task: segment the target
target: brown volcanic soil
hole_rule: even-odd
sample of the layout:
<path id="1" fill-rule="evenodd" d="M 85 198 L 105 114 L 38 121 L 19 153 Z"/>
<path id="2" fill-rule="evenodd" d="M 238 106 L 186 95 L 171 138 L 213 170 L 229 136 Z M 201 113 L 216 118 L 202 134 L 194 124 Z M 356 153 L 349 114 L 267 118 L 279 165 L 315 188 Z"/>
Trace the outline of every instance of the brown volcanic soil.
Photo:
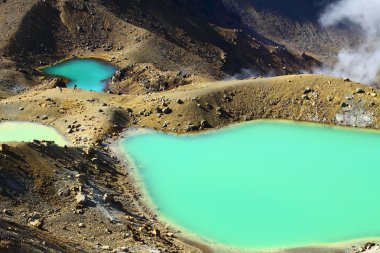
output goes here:
<path id="1" fill-rule="evenodd" d="M 2 211 L 0 215 L 0 252 L 105 252 L 114 250 L 121 252 L 154 252 L 161 250 L 176 252 L 183 251 L 197 252 L 175 239 L 167 232 L 176 232 L 162 226 L 153 217 L 149 218 L 144 210 L 137 203 L 139 196 L 133 189 L 122 166 L 113 158 L 103 151 L 98 149 L 89 154 L 78 148 L 64 148 L 44 143 L 31 143 L 25 144 L 13 143 L 7 151 L 0 151 L 0 207 Z M 86 201 L 78 204 L 78 195 L 86 195 Z M 41 223 L 38 229 L 33 223 L 37 221 Z M 106 193 L 109 199 L 105 198 Z"/>
<path id="2" fill-rule="evenodd" d="M 0 230 L 0 246 L 11 252 L 96 252 L 127 248 L 132 252 L 146 252 L 157 249 L 172 252 L 196 252 L 197 248 L 184 244 L 179 240 L 172 238 L 170 233 L 180 236 L 175 230 L 167 229 L 143 208 L 139 200 L 140 194 L 135 190 L 125 169 L 108 151 L 109 138 L 117 139 L 120 132 L 127 127 L 140 126 L 167 131 L 185 132 L 208 128 L 217 128 L 236 122 L 262 118 L 277 119 L 288 119 L 375 128 L 379 127 L 378 91 L 366 86 L 335 78 L 316 75 L 296 75 L 271 78 L 261 78 L 238 81 L 196 83 L 162 92 L 142 95 L 117 95 L 69 89 L 49 89 L 47 85 L 37 87 L 20 95 L 0 101 L 0 119 L 5 120 L 26 120 L 52 125 L 73 142 L 74 147 L 64 148 L 42 143 L 22 144 L 11 144 L 10 150 L 1 152 L 0 167 L 0 210 L 4 210 L 0 216 Z M 78 208 L 75 197 L 82 193 L 88 195 L 88 203 Z M 37 220 L 43 222 L 42 231 L 36 231 L 29 222 Z M 104 193 L 115 195 L 115 200 L 108 203 L 103 200 Z M 86 150 L 78 147 L 93 146 L 95 151 L 86 156 Z M 156 228 L 162 236 L 157 236 Z"/>
<path id="3" fill-rule="evenodd" d="M 332 124 L 375 128 L 379 128 L 378 90 L 367 86 L 337 78 L 318 75 L 290 75 L 270 78 L 255 78 L 238 81 L 204 82 L 190 84 L 167 91 L 139 95 L 131 94 L 118 95 L 112 94 L 91 92 L 82 90 L 65 89 L 61 92 L 57 89 L 47 89 L 48 85 L 37 87 L 20 95 L 1 100 L 0 118 L 4 120 L 20 120 L 35 121 L 52 125 L 77 144 L 85 144 L 92 143 L 105 138 L 107 134 L 113 134 L 131 126 L 145 126 L 151 128 L 181 132 L 187 132 L 189 125 L 194 125 L 194 131 L 203 119 L 215 128 L 239 121 L 264 118 L 285 119 Z M 80 124 L 80 131 L 74 131 L 71 135 L 67 133 L 68 125 Z M 161 127 L 166 120 L 168 127 Z M 361 115 L 368 116 L 364 121 Z M 43 115 L 48 116 L 43 121 Z M 20 112 L 19 107 L 25 108 Z M 165 114 L 165 108 L 169 108 Z"/>
<path id="4" fill-rule="evenodd" d="M 0 120 L 16 120 L 33 121 L 54 126 L 74 144 L 66 149 L 47 143 L 11 143 L 9 150 L 0 151 L 0 252 L 126 252 L 213 252 L 207 246 L 189 241 L 174 229 L 165 227 L 140 202 L 140 194 L 135 188 L 124 165 L 108 150 L 108 146 L 127 127 L 145 127 L 181 133 L 221 127 L 237 122 L 264 118 L 273 119 L 286 119 L 379 129 L 378 90 L 342 79 L 315 75 L 291 75 L 272 78 L 261 78 L 214 82 L 245 69 L 254 70 L 256 75 L 280 74 L 295 74 L 304 69 L 311 68 L 321 63 L 308 55 L 328 58 L 337 40 L 330 32 L 324 33 L 321 40 L 317 35 L 321 32 L 313 20 L 297 20 L 272 11 L 266 12 L 256 6 L 245 6 L 237 10 L 227 7 L 237 1 L 196 1 L 152 0 L 143 1 L 53 0 L 9 0 L 0 2 L 0 105 Z M 68 89 L 59 90 L 55 88 L 56 80 L 43 77 L 33 68 L 74 56 L 97 57 L 110 61 L 126 74 L 114 78 L 107 89 L 120 95 Z M 293 252 L 331 252 L 333 249 L 298 249 Z M 78 203 L 76 197 L 86 194 L 86 201 Z M 301 54 L 306 50 L 312 53 Z"/>
<path id="5" fill-rule="evenodd" d="M 8 0 L 4 3 L 0 3 L 0 66 L 0 97 L 6 97 L 17 92 L 16 87 L 20 90 L 34 85 L 40 81 L 39 74 L 31 68 L 49 64 L 72 55 L 104 58 L 123 68 L 133 64 L 144 66 L 153 65 L 156 70 L 162 72 L 171 71 L 176 72 L 183 71 L 201 80 L 207 79 L 212 80 L 239 73 L 243 69 L 251 69 L 257 75 L 297 73 L 302 70 L 310 68 L 321 63 L 307 55 L 301 55 L 300 51 L 289 51 L 284 47 L 252 35 L 224 5 L 214 2 L 203 9 L 197 9 L 198 4 L 182 3 L 174 1 L 104 1 L 64 0 L 28 1 Z M 211 10 L 210 16 L 206 14 Z"/>
<path id="6" fill-rule="evenodd" d="M 58 90 L 48 81 L 19 95 L 0 100 L 0 120 L 34 121 L 53 126 L 73 142 L 74 147 L 62 148 L 44 143 L 11 144 L 10 151 L 0 151 L 0 207 L 0 249 L 10 252 L 102 252 L 112 250 L 124 250 L 126 246 L 130 252 L 154 252 L 158 250 L 169 252 L 207 252 L 212 250 L 203 245 L 182 243 L 181 234 L 157 221 L 155 216 L 145 209 L 126 169 L 108 150 L 108 145 L 127 127 L 148 127 L 164 131 L 185 132 L 223 127 L 232 123 L 256 119 L 286 119 L 361 127 L 379 128 L 379 90 L 346 80 L 318 75 L 290 75 L 270 78 L 255 78 L 239 81 L 207 82 L 195 82 L 169 90 L 147 94 L 129 94 L 119 95 L 68 89 Z M 76 198 L 80 194 L 87 194 L 87 203 L 78 205 Z M 31 223 L 37 220 L 43 223 L 42 228 L 36 230 Z M 104 200 L 105 193 L 115 195 L 112 200 Z M 93 147 L 94 152 L 88 152 L 82 147 Z M 308 251 L 317 252 L 323 250 L 314 248 Z M 173 238 L 172 233 L 181 240 Z"/>
<path id="7" fill-rule="evenodd" d="M 335 60 L 336 54 L 341 48 L 354 45 L 362 39 L 356 28 L 346 24 L 338 26 L 325 28 L 320 26 L 318 20 L 326 8 L 331 4 L 337 2 L 337 0 L 293 0 L 290 2 L 286 0 L 273 0 L 269 1 L 257 0 L 223 0 L 226 6 L 241 18 L 241 22 L 247 26 L 247 30 L 265 37 L 266 38 L 280 44 L 286 45 L 290 50 L 303 51 L 307 52 L 324 62 L 331 63 Z"/>
<path id="8" fill-rule="evenodd" d="M 379 128 L 378 90 L 341 79 L 316 75 L 294 75 L 271 78 L 261 78 L 236 81 L 194 83 L 167 91 L 141 95 L 121 95 L 66 89 L 61 92 L 57 88 L 50 89 L 48 85 L 38 86 L 20 95 L 0 100 L 0 119 L 5 120 L 26 120 L 52 125 L 73 142 L 74 147 L 62 148 L 44 143 L 11 144 L 10 151 L 0 151 L 0 199 L 0 229 L 0 247 L 10 252 L 102 252 L 127 247 L 130 252 L 154 252 L 158 249 L 169 252 L 198 252 L 200 247 L 205 252 L 212 252 L 205 246 L 192 247 L 172 237 L 171 233 L 180 238 L 181 234 L 161 224 L 140 202 L 140 194 L 136 191 L 124 166 L 107 149 L 112 139 L 116 140 L 124 128 L 142 126 L 166 131 L 185 132 L 220 127 L 236 122 L 262 118 L 275 119 L 286 119 L 375 128 Z M 77 194 L 87 194 L 87 202 L 78 206 L 76 199 Z M 42 231 L 38 231 L 29 223 L 38 220 L 42 222 Z M 114 195 L 114 201 L 104 201 L 105 193 Z M 307 249 L 311 252 L 324 251 L 331 252 L 331 249 Z M 94 147 L 94 152 L 89 152 L 81 147 Z"/>

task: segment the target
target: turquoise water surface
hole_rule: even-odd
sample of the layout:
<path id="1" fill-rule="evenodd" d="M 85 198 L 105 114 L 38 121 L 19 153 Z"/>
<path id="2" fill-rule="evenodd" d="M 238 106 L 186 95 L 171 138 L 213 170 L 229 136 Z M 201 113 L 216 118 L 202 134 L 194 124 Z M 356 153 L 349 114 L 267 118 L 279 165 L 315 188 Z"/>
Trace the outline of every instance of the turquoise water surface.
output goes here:
<path id="1" fill-rule="evenodd" d="M 79 89 L 91 90 L 99 92 L 103 91 L 106 87 L 107 80 L 109 80 L 116 71 L 117 69 L 112 65 L 104 61 L 99 60 L 95 59 L 73 59 L 51 66 L 42 69 L 43 73 L 50 75 L 63 77 L 68 79 L 71 81 L 66 85 L 71 89 L 75 84 Z"/>
<path id="2" fill-rule="evenodd" d="M 68 144 L 68 141 L 60 134 L 54 128 L 40 124 L 27 122 L 0 122 L 0 142 L 30 142 L 34 140 L 38 140 L 53 141 L 58 145 L 63 146 Z"/>
<path id="3" fill-rule="evenodd" d="M 162 217 L 178 226 L 211 242 L 243 249 L 263 249 L 313 245 L 380 236 L 380 206 L 378 202 L 380 194 L 380 136 L 379 132 L 338 128 L 300 123 L 269 121 L 257 121 L 203 134 L 180 136 L 150 131 L 137 131 L 119 142 L 122 149 L 135 164 L 138 176 L 150 199 Z"/>

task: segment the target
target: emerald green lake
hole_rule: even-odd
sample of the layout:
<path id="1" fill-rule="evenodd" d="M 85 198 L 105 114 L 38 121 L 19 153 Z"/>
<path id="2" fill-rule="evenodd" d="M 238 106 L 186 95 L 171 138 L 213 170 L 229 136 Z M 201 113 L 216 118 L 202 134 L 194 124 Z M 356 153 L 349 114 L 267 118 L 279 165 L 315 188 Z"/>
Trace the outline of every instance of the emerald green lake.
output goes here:
<path id="1" fill-rule="evenodd" d="M 104 91 L 106 87 L 107 82 L 117 70 L 114 66 L 104 61 L 99 60 L 95 59 L 72 59 L 55 65 L 47 67 L 42 69 L 43 73 L 54 76 L 62 77 L 70 80 L 67 84 L 68 87 L 71 88 L 76 84 L 79 89 L 90 90 L 100 92 Z"/>
<path id="2" fill-rule="evenodd" d="M 59 133 L 54 128 L 47 126 L 35 123 L 23 122 L 2 122 L 0 125 L 0 142 L 30 142 L 34 140 L 38 140 L 53 141 L 58 145 L 63 146 L 68 144 L 68 141 Z"/>
<path id="3" fill-rule="evenodd" d="M 379 179 L 380 175 L 380 136 L 379 132 L 327 127 L 323 125 L 273 121 L 257 121 L 197 135 L 174 135 L 146 130 L 133 130 L 119 143 L 121 149 L 128 159 L 133 162 L 136 174 L 152 205 L 163 219 L 209 242 L 241 249 L 269 249 L 306 246 L 339 242 L 380 236 L 380 206 L 377 202 L 380 195 Z"/>

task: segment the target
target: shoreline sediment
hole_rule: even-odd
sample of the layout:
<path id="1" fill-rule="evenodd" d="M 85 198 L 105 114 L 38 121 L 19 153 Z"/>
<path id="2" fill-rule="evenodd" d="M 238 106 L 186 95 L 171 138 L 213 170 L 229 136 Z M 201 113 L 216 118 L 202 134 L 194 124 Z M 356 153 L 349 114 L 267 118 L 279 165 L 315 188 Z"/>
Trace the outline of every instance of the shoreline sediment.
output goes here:
<path id="1" fill-rule="evenodd" d="M 282 252 L 287 252 L 291 253 L 296 252 L 327 252 L 348 250 L 354 245 L 363 245 L 370 241 L 379 241 L 380 238 L 364 238 L 326 243 L 319 243 L 302 246 L 293 247 L 291 246 L 280 248 L 268 248 L 246 249 L 236 248 L 232 246 L 219 244 L 219 243 L 208 241 L 193 232 L 190 232 L 169 219 L 164 217 L 157 212 L 156 207 L 143 184 L 140 176 L 138 172 L 138 167 L 133 163 L 133 159 L 129 157 L 128 152 L 121 147 L 121 142 L 127 140 L 131 136 L 142 134 L 145 132 L 152 132 L 152 129 L 140 128 L 130 128 L 122 132 L 118 138 L 111 141 L 110 147 L 113 147 L 109 150 L 119 158 L 131 177 L 131 184 L 133 184 L 135 191 L 140 193 L 139 204 L 148 212 L 150 216 L 156 218 L 166 227 L 170 227 L 178 229 L 182 232 L 178 239 L 188 243 L 202 248 L 203 252 L 234 253 L 246 253 L 269 252 L 273 253 Z M 301 124 L 310 125 L 318 127 L 326 127 L 349 131 L 360 131 L 367 132 L 369 129 L 361 129 L 327 125 L 315 123 L 299 122 L 295 122 L 283 120 L 267 120 L 263 119 L 254 121 L 286 122 L 290 124 Z M 211 134 L 217 131 L 234 127 L 238 125 L 254 123 L 251 121 L 249 122 L 245 122 L 237 123 L 223 127 L 222 129 L 214 129 L 206 131 L 178 134 L 182 136 L 187 135 Z M 376 130 L 370 130 L 370 132 L 375 132 L 380 135 L 380 131 Z M 165 133 L 168 134 L 178 135 L 176 133 Z"/>
<path id="2" fill-rule="evenodd" d="M 380 110 L 371 104 L 380 102 L 378 97 L 370 95 L 380 91 L 354 83 L 346 82 L 341 79 L 316 75 L 301 75 L 270 78 L 247 79 L 242 81 L 212 82 L 193 84 L 167 91 L 149 94 L 131 95 L 126 94 L 120 95 L 92 92 L 80 90 L 65 89 L 61 92 L 56 89 L 48 89 L 43 86 L 37 87 L 16 96 L 0 100 L 0 119 L 13 121 L 18 120 L 36 122 L 55 127 L 62 134 L 73 143 L 73 147 L 93 147 L 107 152 L 108 141 L 111 137 L 118 138 L 123 131 L 131 127 L 142 127 L 175 134 L 184 134 L 205 133 L 237 123 L 259 119 L 276 120 L 290 120 L 325 124 L 329 127 L 336 125 L 344 126 L 353 123 L 348 121 L 336 122 L 336 115 L 355 115 L 356 111 L 363 110 L 371 115 L 371 123 L 361 128 L 356 127 L 355 131 L 375 131 L 379 128 Z M 303 99 L 303 94 L 307 88 L 314 89 L 315 95 L 308 94 L 309 99 Z M 73 122 L 80 127 L 69 133 L 68 125 L 73 125 Z M 166 106 L 171 109 L 168 114 L 157 112 L 158 108 L 162 111 Z M 212 126 L 208 128 L 200 127 L 204 120 Z M 49 116 L 44 120 L 35 117 L 42 114 Z M 359 87 L 366 92 L 358 94 L 354 91 Z M 157 215 L 152 212 L 150 220 L 154 221 Z M 130 183 L 124 190 L 130 191 L 129 187 Z M 350 99 L 345 98 L 350 93 Z M 179 98 L 183 103 L 177 103 Z M 131 176 L 125 176 L 129 180 Z M 138 191 L 133 190 L 138 195 Z M 21 106 L 24 110 L 20 111 Z"/>

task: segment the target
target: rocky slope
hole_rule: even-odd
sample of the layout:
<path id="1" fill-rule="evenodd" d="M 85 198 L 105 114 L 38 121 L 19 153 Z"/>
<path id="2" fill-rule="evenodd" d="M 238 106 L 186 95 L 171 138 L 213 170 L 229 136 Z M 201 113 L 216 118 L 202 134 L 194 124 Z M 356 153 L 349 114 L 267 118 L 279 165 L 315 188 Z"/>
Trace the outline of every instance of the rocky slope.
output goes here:
<path id="1" fill-rule="evenodd" d="M 111 252 L 178 252 L 182 251 L 197 252 L 196 248 L 192 249 L 174 238 L 177 231 L 164 227 L 138 205 L 138 193 L 134 191 L 121 164 L 116 159 L 97 147 L 84 149 L 59 147 L 49 143 L 37 142 L 26 144 L 15 143 L 8 145 L 2 144 L 0 154 L 0 225 L 0 252 L 8 252 Z"/>
<path id="2" fill-rule="evenodd" d="M 228 4 L 216 0 L 207 2 L 193 1 L 101 1 L 65 0 L 27 1 L 8 0 L 0 4 L 0 19 L 4 25 L 0 26 L 0 65 L 2 98 L 39 82 L 38 73 L 30 68 L 52 63 L 57 60 L 74 55 L 99 57 L 110 60 L 121 68 L 137 63 L 143 67 L 147 64 L 153 64 L 159 71 L 184 71 L 202 79 L 220 79 L 240 72 L 244 69 L 249 69 L 257 75 L 275 75 L 295 73 L 319 64 L 317 60 L 293 47 L 291 51 L 286 48 L 287 44 L 281 45 L 282 41 L 277 41 L 253 29 L 245 20 L 245 15 L 240 14 Z M 245 10 L 247 6 L 242 6 L 238 10 Z M 291 27 L 298 26 L 288 21 Z"/>
<path id="3" fill-rule="evenodd" d="M 334 1 L 280 0 L 267 1 L 261 0 L 213 0 L 207 1 L 143 0 L 87 0 L 7 0 L 0 3 L 0 120 L 33 121 L 53 126 L 73 143 L 71 147 L 61 147 L 45 142 L 0 144 L 0 252 L 214 252 L 208 246 L 190 241 L 173 228 L 168 227 L 145 207 L 125 165 L 110 150 L 110 144 L 118 138 L 124 129 L 131 127 L 147 127 L 159 130 L 181 133 L 217 128 L 237 122 L 264 118 L 271 119 L 287 119 L 347 126 L 367 127 L 376 129 L 380 127 L 379 90 L 346 80 L 316 75 L 291 75 L 268 78 L 250 78 L 238 81 L 233 79 L 250 76 L 293 74 L 331 59 L 331 54 L 337 50 L 348 28 L 326 29 L 319 27 L 317 19 L 324 7 Z M 43 77 L 35 68 L 73 55 L 81 57 L 99 57 L 110 61 L 120 68 L 107 88 L 111 94 L 68 89 L 55 89 L 60 80 Z M 344 252 L 341 248 L 326 248 L 292 249 L 285 252 Z M 216 81 L 230 77 L 228 81 Z"/>
<path id="4" fill-rule="evenodd" d="M 344 46 L 356 44 L 360 40 L 360 36 L 353 27 L 342 25 L 338 27 L 324 28 L 319 25 L 319 19 L 321 15 L 329 5 L 338 1 L 334 0 L 326 0 L 322 1 L 314 0 L 295 0 L 290 2 L 285 0 L 263 1 L 265 0 L 245 0 L 241 1 L 229 0 L 224 0 L 225 4 L 237 15 L 241 18 L 242 22 L 246 26 L 249 31 L 253 32 L 273 41 L 287 46 L 291 50 L 295 50 L 309 52 L 320 60 L 330 62 L 334 60 L 335 53 Z"/>
<path id="5" fill-rule="evenodd" d="M 68 89 L 64 88 L 62 92 L 56 88 L 36 87 L 20 95 L 0 100 L 0 120 L 34 121 L 53 126 L 73 143 L 72 147 L 65 148 L 42 142 L 1 145 L 0 162 L 0 251 L 11 252 L 106 252 L 110 251 L 149 252 L 213 252 L 209 247 L 189 241 L 174 229 L 166 226 L 145 208 L 138 190 L 134 186 L 128 170 L 110 151 L 109 146 L 127 127 L 144 127 L 181 133 L 218 128 L 237 122 L 264 118 L 271 119 L 288 119 L 320 123 L 376 128 L 380 128 L 379 90 L 346 80 L 316 75 L 296 75 L 271 78 L 259 78 L 237 81 L 205 82 L 178 87 L 171 90 L 141 95 L 127 94 L 119 95 Z M 294 249 L 287 252 L 344 252 L 342 248 Z"/>

